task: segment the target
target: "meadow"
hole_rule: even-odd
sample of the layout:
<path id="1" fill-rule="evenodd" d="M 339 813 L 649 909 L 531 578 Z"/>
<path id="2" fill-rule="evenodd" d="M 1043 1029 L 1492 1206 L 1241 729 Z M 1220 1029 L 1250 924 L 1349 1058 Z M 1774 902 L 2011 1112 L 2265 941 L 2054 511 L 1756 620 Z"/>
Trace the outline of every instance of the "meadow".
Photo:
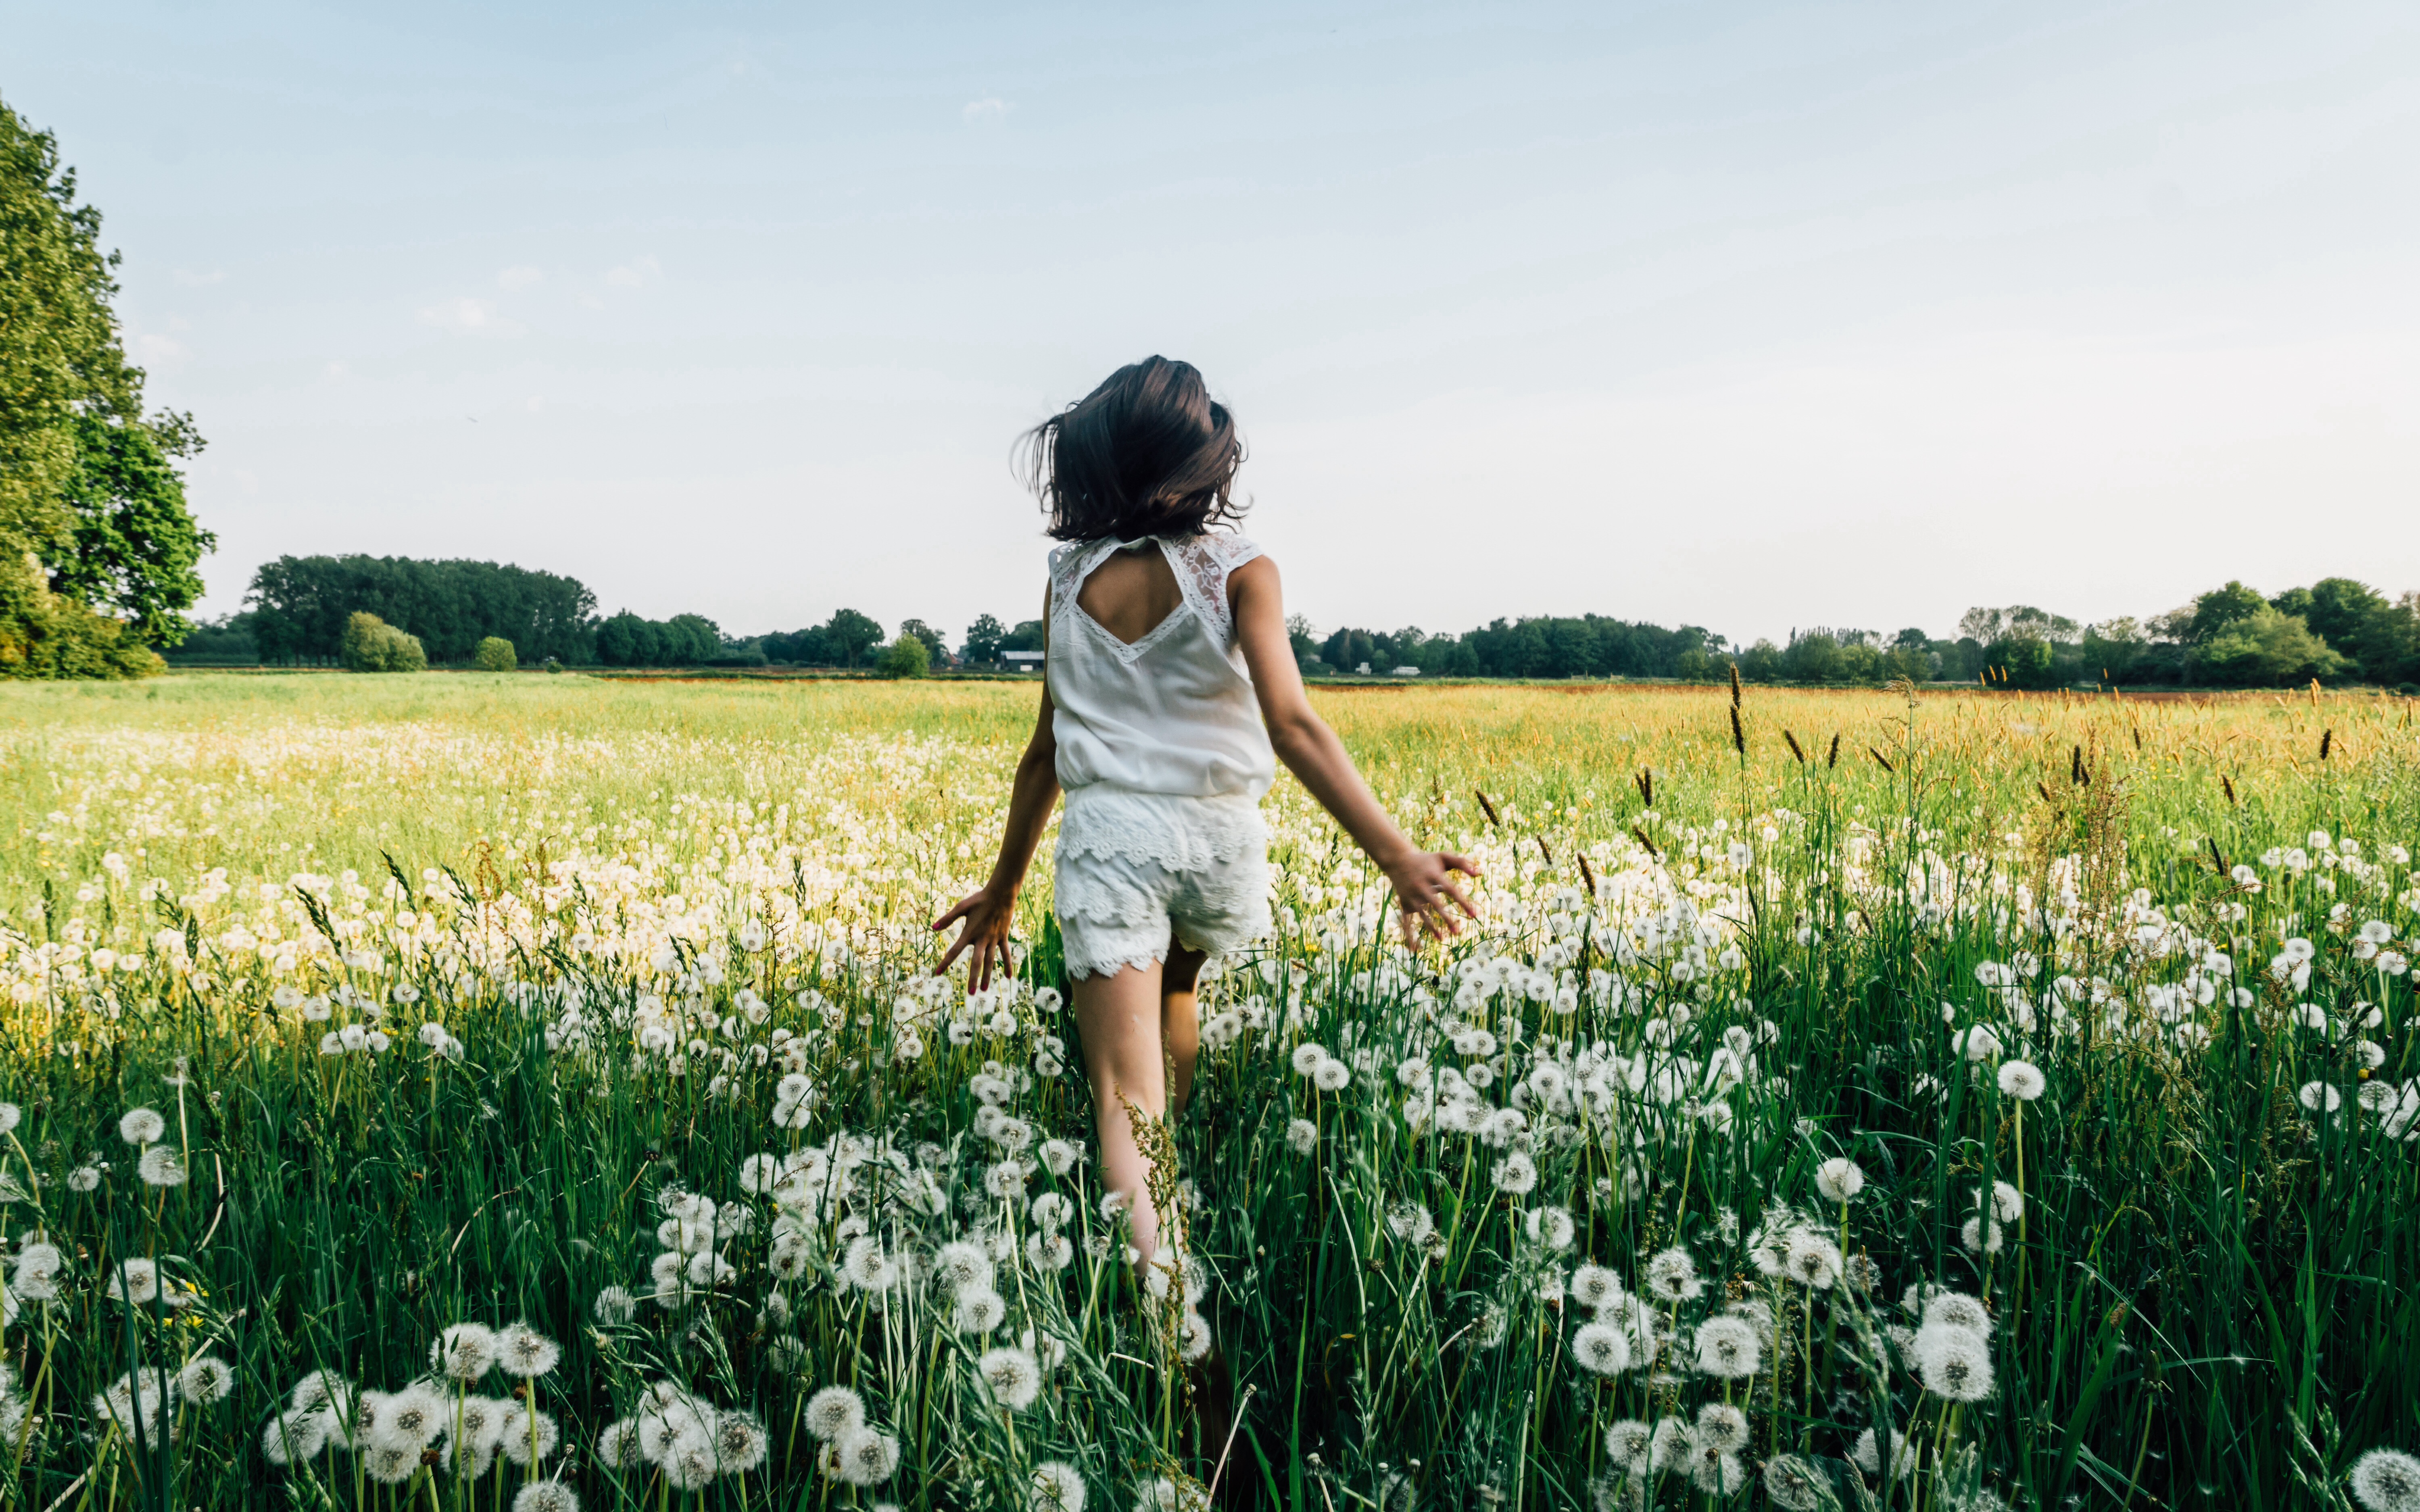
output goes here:
<path id="1" fill-rule="evenodd" d="M 1138 1281 L 1099 1191 L 1042 864 L 1028 892 L 1018 977 L 983 995 L 937 978 L 927 920 L 987 872 L 1035 690 L 1016 684 L 609 683 L 573 675 L 208 675 L 0 691 L 0 1504 L 10 1507 L 616 1508 L 1378 1508 L 2420 1506 L 2420 1134 L 2409 937 L 2420 925 L 2420 746 L 2409 701 L 2334 692 L 2155 702 L 2078 695 L 1492 687 L 1336 689 L 1313 695 L 1407 830 L 1481 863 L 1482 922 L 1450 945 L 1404 949 L 1373 869 L 1289 780 L 1270 795 L 1277 933 L 1206 980 L 1198 1090 L 1155 1144 L 1187 1240 L 1183 1272 Z"/>

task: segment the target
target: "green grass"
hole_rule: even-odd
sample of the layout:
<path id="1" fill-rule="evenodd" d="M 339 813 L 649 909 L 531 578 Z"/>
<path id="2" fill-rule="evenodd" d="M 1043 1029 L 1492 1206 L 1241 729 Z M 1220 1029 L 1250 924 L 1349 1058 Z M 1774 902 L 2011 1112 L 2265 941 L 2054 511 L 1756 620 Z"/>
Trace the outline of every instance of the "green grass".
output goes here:
<path id="1" fill-rule="evenodd" d="M 1183 1307 L 1141 1298 L 1112 1259 L 1090 1163 L 1026 1172 L 1020 1202 L 987 1195 L 986 1091 L 1041 1139 L 1090 1134 L 1090 1103 L 1062 1012 L 1044 868 L 1028 898 L 1026 981 L 952 1042 L 963 990 L 925 1006 L 909 991 L 933 956 L 922 921 L 986 870 L 1032 687 L 314 675 L 0 689 L 0 789 L 8 804 L 0 1097 L 23 1109 L 6 1151 L 12 1253 L 45 1235 L 67 1253 L 55 1300 L 23 1299 L 0 1341 L 29 1402 L 0 1492 L 11 1506 L 486 1506 L 522 1492 L 522 1466 L 379 1485 L 344 1451 L 280 1468 L 259 1444 L 290 1388 L 318 1366 L 389 1391 L 419 1375 L 447 1324 L 526 1319 L 564 1350 L 535 1393 L 565 1441 L 544 1463 L 591 1507 L 1025 1506 L 1035 1462 L 1072 1464 L 1098 1506 L 1128 1507 L 1157 1475 L 1242 1507 L 1548 1507 L 1708 1503 L 1683 1470 L 1621 1480 L 1605 1429 L 1732 1400 L 1747 1412 L 1739 1501 L 1761 1505 L 1775 1456 L 1807 1455 L 1838 1504 L 2334 1507 L 2361 1451 L 2420 1447 L 2415 1146 L 2360 1089 L 2414 1082 L 2412 981 L 2354 950 L 2372 918 L 2411 950 L 2420 779 L 2404 703 L 2340 697 L 2180 703 L 1748 692 L 1736 749 L 1724 692 L 1450 688 L 1315 694 L 1406 826 L 1486 868 L 1484 931 L 1416 958 L 1386 946 L 1377 880 L 1290 783 L 1271 796 L 1280 933 L 1210 986 L 1201 1089 L 1173 1134 L 1213 1358 L 1188 1369 L 1172 1359 Z M 598 1460 L 597 1434 L 664 1380 L 767 1426 L 769 1457 L 695 1493 Z M 1659 1358 L 1600 1377 L 1573 1357 L 1589 1309 L 1546 1286 L 1591 1260 L 1643 1293 L 1648 1257 L 1677 1243 L 1692 1255 L 1703 1294 L 1654 1304 Z M 900 1257 L 993 1230 L 1006 1321 L 978 1340 L 930 1279 L 871 1299 L 839 1278 L 859 1226 Z M 1912 1284 L 1985 1299 L 1993 1390 L 1969 1404 L 1929 1392 L 1889 1334 Z M 229 1398 L 178 1407 L 174 1442 L 138 1449 L 90 1401 L 135 1361 L 172 1367 L 203 1351 L 235 1367 Z M 593 1308 L 609 1286 L 648 1294 L 668 1188 L 721 1204 L 710 1239 L 730 1273 L 620 1321 Z M 854 1385 L 901 1457 L 883 1486 L 853 1489 L 818 1471 L 803 1404 L 830 1383 Z M 1781 1227 L 1821 1232 L 1878 1269 L 1879 1286 L 1808 1288 L 1763 1273 L 1753 1242 Z M 1487 1063 L 1490 1111 L 1527 1079 L 1523 1129 L 1494 1143 L 1440 1128 L 1419 1089 Z M 814 1147 L 850 1163 L 854 1189 L 818 1201 L 743 1191 L 744 1161 Z M 975 1363 L 1028 1331 L 1066 1351 L 1032 1407 L 997 1406 Z M 1736 1381 L 1694 1369 L 1693 1326 L 1747 1304 L 1763 1363 Z M 117 1118 L 153 1106 L 192 1180 L 147 1186 Z M 396 1042 L 382 1054 L 318 1052 L 358 1008 L 300 1006 L 337 990 L 376 998 Z M 1054 1272 L 1021 1259 L 1039 1192 L 1069 1196 L 1074 1263 Z M 1908 1433 L 1922 1468 L 1888 1484 L 1848 1468 L 1857 1433 L 1882 1422 Z M 192 1295 L 128 1310 L 104 1287 L 122 1257 L 151 1257 Z M 1993 1181 L 2023 1186 L 2024 1211 L 1985 1256 L 1959 1234 Z M 2361 851 L 2304 872 L 2263 860 L 2318 828 Z M 1845 1210 L 1816 1196 L 1814 1166 L 1842 1155 L 1868 1180 Z M 804 1129 L 774 1127 L 777 1086 L 793 1066 L 816 1088 Z M 1355 1068 L 1325 1093 L 1289 1065 L 1307 1041 Z M 2048 1088 L 2022 1109 L 1991 1071 L 2022 1055 Z M 1569 1248 L 1531 1239 L 1525 1220 L 1555 1207 L 1575 1221 Z M 1534 1190 L 1499 1191 L 1491 1174 L 1517 1148 L 1535 1162 Z M 2286 938 L 2313 944 L 2303 986 L 2269 975 Z M 1609 1084 L 1559 1107 L 1538 1066 Z M 1735 1086 L 1706 1081 L 1728 1030 L 1745 1032 Z M 1495 959 L 1521 980 L 1475 998 L 1464 968 Z M 1980 1024 L 2003 1048 L 1970 1064 L 1952 1037 Z M 417 1038 L 425 1023 L 462 1042 L 451 1059 Z"/>

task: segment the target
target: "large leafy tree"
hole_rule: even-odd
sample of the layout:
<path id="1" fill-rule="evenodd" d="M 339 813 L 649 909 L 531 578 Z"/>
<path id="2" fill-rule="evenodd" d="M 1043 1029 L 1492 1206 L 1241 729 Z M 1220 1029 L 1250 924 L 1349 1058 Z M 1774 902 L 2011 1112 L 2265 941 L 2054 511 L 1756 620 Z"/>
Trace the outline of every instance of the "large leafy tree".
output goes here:
<path id="1" fill-rule="evenodd" d="M 64 491 L 74 515 L 72 548 L 51 569 L 52 589 L 119 616 L 139 639 L 153 645 L 177 645 L 193 627 L 183 613 L 199 598 L 204 585 L 196 570 L 200 558 L 217 545 L 215 535 L 198 526 L 185 504 L 182 477 L 171 460 L 198 451 L 202 443 L 188 416 L 172 415 L 148 423 L 129 424 L 86 411 L 73 419 L 79 462 Z"/>
<path id="2" fill-rule="evenodd" d="M 143 640 L 174 640 L 199 589 L 192 565 L 211 542 L 193 525 L 172 461 L 199 445 L 189 416 L 143 417 L 143 372 L 126 362 L 114 312 L 116 255 L 101 251 L 99 210 L 77 203 L 74 174 L 61 167 L 55 142 L 0 102 L 0 672 L 23 676 L 128 675 L 159 668 Z M 95 609 L 123 612 L 124 625 Z"/>

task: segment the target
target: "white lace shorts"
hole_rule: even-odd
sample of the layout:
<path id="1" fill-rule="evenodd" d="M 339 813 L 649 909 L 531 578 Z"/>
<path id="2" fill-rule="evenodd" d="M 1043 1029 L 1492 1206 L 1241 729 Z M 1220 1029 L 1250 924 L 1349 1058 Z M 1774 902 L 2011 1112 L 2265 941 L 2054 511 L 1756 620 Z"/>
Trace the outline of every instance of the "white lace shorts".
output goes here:
<path id="1" fill-rule="evenodd" d="M 1267 933 L 1269 919 L 1265 833 L 1255 801 L 1248 797 L 1197 798 L 1084 787 L 1069 791 L 1056 854 L 1053 897 L 1069 975 L 1079 980 L 1165 961 L 1172 942 L 1210 956 L 1223 955 Z"/>

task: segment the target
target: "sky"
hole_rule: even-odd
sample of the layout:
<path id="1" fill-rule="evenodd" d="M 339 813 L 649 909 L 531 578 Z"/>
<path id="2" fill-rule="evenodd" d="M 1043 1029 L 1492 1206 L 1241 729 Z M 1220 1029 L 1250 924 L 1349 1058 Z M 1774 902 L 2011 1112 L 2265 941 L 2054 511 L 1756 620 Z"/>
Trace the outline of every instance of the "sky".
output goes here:
<path id="1" fill-rule="evenodd" d="M 2340 573 L 2397 593 L 2420 586 L 2420 12 L 2407 5 L 2072 0 L 1898 3 L 675 6 L 0 4 L 0 99 L 57 138 L 123 259 L 120 311 L 152 403 L 193 411 L 210 445 L 190 471 L 190 502 L 217 537 L 204 612 L 237 609 L 256 566 L 281 554 L 360 552 L 508 561 L 579 577 L 607 612 L 706 613 L 734 635 L 801 627 L 844 607 L 943 628 L 1037 613 L 1047 542 L 1008 461 L 1018 433 L 1148 352 L 1193 361 L 1246 427 L 1249 524 L 1314 625 L 1458 631 L 1500 616 L 1591 613 L 1709 627 L 1742 643 L 1814 625 L 1949 632 L 1968 606 L 2026 603 L 2082 620 L 2159 613 L 2232 577 L 2271 592 Z"/>

